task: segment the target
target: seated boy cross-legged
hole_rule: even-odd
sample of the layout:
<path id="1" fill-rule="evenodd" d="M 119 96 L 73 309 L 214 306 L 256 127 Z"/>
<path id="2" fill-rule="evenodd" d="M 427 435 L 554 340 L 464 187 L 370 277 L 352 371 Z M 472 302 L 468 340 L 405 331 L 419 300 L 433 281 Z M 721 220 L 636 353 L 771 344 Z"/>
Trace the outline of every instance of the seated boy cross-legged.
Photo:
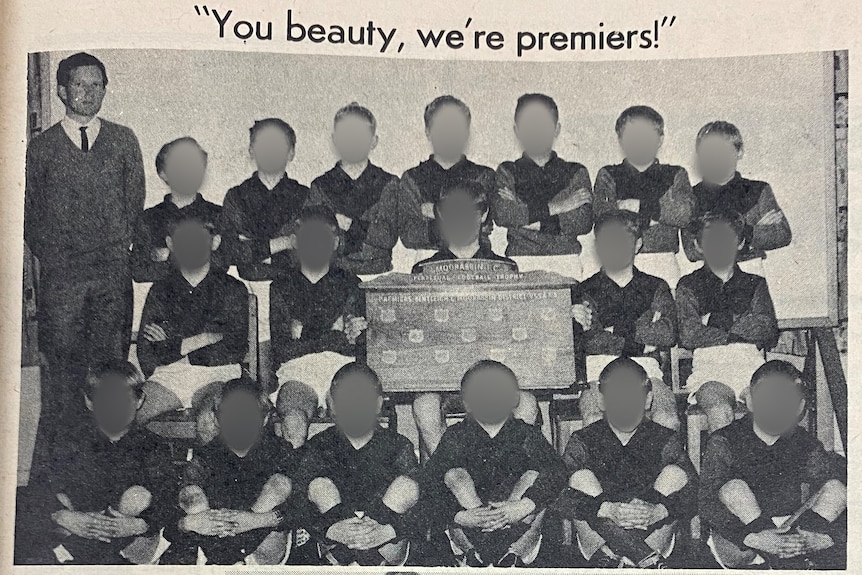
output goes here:
<path id="1" fill-rule="evenodd" d="M 663 381 L 659 351 L 674 346 L 677 335 L 677 320 L 676 307 L 668 285 L 663 279 L 643 273 L 634 266 L 635 257 L 643 243 L 638 215 L 628 210 L 610 210 L 599 216 L 595 224 L 595 241 L 596 249 L 602 269 L 573 289 L 573 317 L 583 331 L 582 340 L 586 357 L 587 377 L 590 387 L 581 394 L 580 409 L 585 426 L 603 418 L 598 387 L 599 376 L 606 365 L 618 356 L 631 357 L 646 370 L 651 380 L 653 400 L 650 415 L 651 420 L 675 430 L 679 425 L 674 393 Z"/>
<path id="2" fill-rule="evenodd" d="M 452 549 L 461 565 L 510 567 L 528 565 L 535 561 L 541 546 L 541 527 L 546 507 L 556 499 L 565 486 L 565 466 L 539 429 L 515 418 L 513 413 L 519 399 L 518 381 L 511 369 L 497 361 L 483 360 L 473 365 L 462 378 L 461 387 L 467 418 L 449 428 L 423 470 L 422 477 L 423 509 L 427 510 L 432 529 L 445 530 Z"/>
<path id="3" fill-rule="evenodd" d="M 732 422 L 736 407 L 742 408 L 748 393 L 747 388 L 753 372 L 764 363 L 763 352 L 774 346 L 778 336 L 777 321 L 766 278 L 741 271 L 737 263 L 738 253 L 744 246 L 744 222 L 738 212 L 721 210 L 706 213 L 694 225 L 696 244 L 704 260 L 703 267 L 679 280 L 676 296 L 680 346 L 694 350 L 692 372 L 685 385 L 690 392 L 689 401 L 700 406 L 706 414 L 710 431 L 714 431 Z"/>
<path id="4" fill-rule="evenodd" d="M 225 382 L 215 406 L 219 435 L 197 451 L 185 471 L 184 486 L 179 494 L 179 506 L 184 515 L 164 533 L 172 544 L 169 554 L 171 563 L 186 564 L 201 563 L 201 553 L 208 564 L 283 564 L 287 559 L 291 545 L 290 530 L 296 515 L 291 496 L 293 489 L 291 477 L 295 474 L 297 457 L 289 446 L 269 432 L 266 421 L 272 405 L 254 382 L 245 377 Z"/>
<path id="5" fill-rule="evenodd" d="M 845 480 L 846 473 L 817 439 L 798 425 L 805 408 L 805 390 L 801 373 L 789 363 L 773 359 L 756 370 L 751 381 L 751 414 L 715 432 L 709 439 L 704 455 L 699 497 L 700 515 L 711 530 L 709 546 L 723 567 L 746 568 L 765 563 L 773 569 L 846 569 L 847 524 L 846 520 L 847 492 Z"/>
<path id="6" fill-rule="evenodd" d="M 574 433 L 568 443 L 563 457 L 570 473 L 569 488 L 559 501 L 563 515 L 574 518 L 580 552 L 596 567 L 636 566 L 643 568 L 662 568 L 673 547 L 675 522 L 691 518 L 695 513 L 696 475 L 677 433 L 644 418 L 651 399 L 650 381 L 644 369 L 631 358 L 618 358 L 606 366 L 600 377 L 600 388 L 604 418 Z"/>
<path id="7" fill-rule="evenodd" d="M 211 254 L 220 245 L 220 237 L 210 225 L 193 214 L 174 223 L 166 240 L 176 266 L 168 275 L 154 283 L 148 294 L 142 314 L 137 345 L 137 356 L 143 372 L 149 379 L 145 388 L 148 398 L 139 414 L 139 420 L 144 422 L 162 413 L 175 409 L 192 407 L 207 386 L 239 376 L 248 348 L 248 292 L 243 284 L 211 264 Z"/>
<path id="8" fill-rule="evenodd" d="M 129 362 L 109 363 L 90 372 L 84 399 L 92 417 L 91 423 L 66 435 L 53 449 L 53 464 L 47 481 L 44 505 L 49 512 L 57 537 L 51 532 L 46 533 L 58 562 L 73 564 L 113 564 L 148 563 L 155 559 L 157 535 L 170 516 L 171 502 L 176 493 L 169 446 L 160 438 L 135 423 L 135 414 L 145 400 L 142 375 Z M 135 537 L 149 535 L 150 542 L 138 541 L 139 545 L 130 546 Z"/>
<path id="9" fill-rule="evenodd" d="M 296 253 L 300 265 L 285 272 L 272 283 L 270 291 L 270 316 L 273 347 L 273 361 L 279 386 L 276 406 L 282 419 L 282 437 L 296 448 L 301 447 L 307 439 L 309 420 L 326 407 L 328 389 L 333 376 L 340 368 L 363 354 L 364 344 L 360 336 L 367 326 L 364 316 L 364 297 L 359 288 L 360 280 L 356 275 L 332 264 L 339 242 L 338 224 L 334 213 L 325 205 L 305 207 L 301 213 L 296 231 Z"/>
<path id="10" fill-rule="evenodd" d="M 487 192 L 479 183 L 465 181 L 453 184 L 443 189 L 435 205 L 435 215 L 445 247 L 430 257 L 417 263 L 411 271 L 415 274 L 423 273 L 424 266 L 434 262 L 470 259 L 480 259 L 504 262 L 517 272 L 517 265 L 509 258 L 495 254 L 487 244 L 481 241 L 482 229 L 489 215 L 489 201 Z M 413 400 L 413 414 L 418 428 L 423 456 L 430 456 L 435 450 L 446 428 L 445 415 L 447 411 L 459 411 L 463 408 L 457 393 L 421 393 Z M 521 392 L 514 416 L 530 424 L 536 424 L 539 412 L 538 404 L 534 395 L 528 392 Z"/>
<path id="11" fill-rule="evenodd" d="M 381 428 L 377 422 L 383 401 L 381 384 L 375 372 L 363 364 L 351 363 L 341 368 L 333 377 L 331 391 L 332 411 L 336 425 L 312 437 L 306 445 L 300 473 L 301 483 L 313 508 L 312 530 L 320 541 L 321 555 L 333 564 L 388 565 L 404 565 L 409 553 L 409 518 L 407 514 L 419 500 L 419 486 L 413 478 L 419 468 L 412 444 L 408 439 L 393 431 Z"/>

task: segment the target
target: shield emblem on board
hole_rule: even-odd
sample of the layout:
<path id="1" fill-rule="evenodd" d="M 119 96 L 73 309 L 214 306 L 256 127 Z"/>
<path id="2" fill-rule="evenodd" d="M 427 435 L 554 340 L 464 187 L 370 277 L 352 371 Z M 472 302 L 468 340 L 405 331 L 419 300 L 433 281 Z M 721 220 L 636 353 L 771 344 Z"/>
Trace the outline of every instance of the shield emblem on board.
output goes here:
<path id="1" fill-rule="evenodd" d="M 421 329 L 411 329 L 408 333 L 408 338 L 411 343 L 422 343 L 424 340 L 424 331 Z"/>
<path id="2" fill-rule="evenodd" d="M 489 316 L 492 322 L 498 322 L 502 321 L 503 317 L 503 312 L 502 308 L 498 307 L 493 307 L 489 309 Z"/>
<path id="3" fill-rule="evenodd" d="M 395 310 L 391 308 L 383 308 L 380 313 L 380 320 L 384 323 L 391 323 L 395 321 L 396 317 Z"/>
<path id="4" fill-rule="evenodd" d="M 438 308 L 434 310 L 434 318 L 436 322 L 440 323 L 444 323 L 449 321 L 449 309 L 445 308 Z"/>
<path id="5" fill-rule="evenodd" d="M 434 355 L 436 363 L 447 363 L 450 359 L 450 354 L 449 350 L 435 350 Z"/>
<path id="6" fill-rule="evenodd" d="M 515 327 L 512 331 L 512 337 L 514 341 L 520 342 L 526 340 L 528 336 L 526 328 L 520 327 Z"/>
<path id="7" fill-rule="evenodd" d="M 461 338 L 463 342 L 470 343 L 477 341 L 477 333 L 475 329 L 471 328 L 466 328 L 461 331 Z"/>
<path id="8" fill-rule="evenodd" d="M 397 360 L 397 353 L 392 350 L 386 350 L 382 352 L 381 356 L 383 363 L 391 365 L 395 364 Z"/>

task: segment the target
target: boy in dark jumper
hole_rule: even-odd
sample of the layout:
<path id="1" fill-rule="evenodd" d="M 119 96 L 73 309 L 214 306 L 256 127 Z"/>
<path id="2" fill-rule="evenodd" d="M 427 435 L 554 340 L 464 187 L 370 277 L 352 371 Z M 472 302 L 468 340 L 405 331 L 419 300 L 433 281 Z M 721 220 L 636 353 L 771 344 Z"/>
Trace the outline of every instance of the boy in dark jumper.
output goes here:
<path id="1" fill-rule="evenodd" d="M 222 207 L 206 200 L 199 192 L 204 180 L 207 166 L 207 154 L 196 140 L 190 137 L 182 137 L 167 143 L 159 151 L 155 160 L 156 171 L 171 191 L 162 202 L 144 211 L 138 222 L 136 234 L 132 249 L 132 271 L 135 282 L 152 282 L 163 278 L 169 274 L 173 268 L 165 238 L 169 235 L 173 224 L 187 216 L 194 216 L 211 225 L 215 225 Z"/>
<path id="2" fill-rule="evenodd" d="M 356 342 L 367 325 L 364 316 L 364 297 L 359 288 L 360 280 L 356 275 L 331 264 L 339 242 L 337 219 L 326 206 L 316 205 L 303 208 L 296 230 L 296 250 L 299 266 L 284 273 L 271 287 L 272 355 L 279 386 L 277 408 L 283 421 L 282 436 L 296 448 L 304 444 L 307 437 L 309 420 L 326 407 L 327 392 L 333 375 L 343 366 L 363 354 L 363 341 Z"/>
<path id="3" fill-rule="evenodd" d="M 480 184 L 473 182 L 454 183 L 443 190 L 435 206 L 435 216 L 438 223 L 445 248 L 415 265 L 411 273 L 422 273 L 425 265 L 431 262 L 464 259 L 483 259 L 501 262 L 514 271 L 518 270 L 517 264 L 511 259 L 497 255 L 481 242 L 481 231 L 489 213 L 489 202 L 487 193 Z M 446 428 L 445 415 L 446 411 L 460 411 L 462 407 L 459 395 L 455 393 L 423 393 L 417 395 L 413 402 L 413 413 L 420 435 L 420 447 L 426 457 L 434 452 Z M 539 410 L 535 396 L 531 392 L 522 391 L 520 401 L 514 415 L 529 424 L 534 424 L 538 418 Z"/>
<path id="4" fill-rule="evenodd" d="M 674 289 L 681 274 L 675 255 L 679 249 L 679 230 L 687 226 L 693 217 L 695 201 L 687 173 L 681 166 L 659 163 L 657 156 L 664 139 L 664 118 L 655 110 L 647 106 L 633 106 L 623 111 L 616 122 L 615 129 L 624 157 L 622 163 L 603 167 L 597 174 L 594 190 L 594 210 L 597 215 L 614 208 L 627 209 L 639 214 L 643 235 L 643 245 L 636 262 L 640 270 L 663 279 Z"/>
<path id="5" fill-rule="evenodd" d="M 148 294 L 142 315 L 136 352 L 142 370 L 149 380 L 146 388 L 148 400 L 139 414 L 140 421 L 146 421 L 159 414 L 175 409 L 193 407 L 207 385 L 239 377 L 242 363 L 248 351 L 248 291 L 243 283 L 211 265 L 210 256 L 219 246 L 220 237 L 209 225 L 197 217 L 190 215 L 173 224 L 166 242 L 177 267 L 168 276 L 154 283 Z"/>
<path id="6" fill-rule="evenodd" d="M 574 518 L 581 553 L 597 567 L 636 566 L 642 568 L 661 568 L 673 545 L 674 523 L 692 518 L 695 512 L 696 474 L 677 433 L 644 418 L 651 400 L 650 381 L 645 370 L 630 358 L 617 358 L 601 371 L 600 386 L 604 418 L 574 433 L 568 443 L 563 457 L 570 473 L 569 489 L 559 501 L 564 514 Z"/>
<path id="7" fill-rule="evenodd" d="M 66 107 L 63 119 L 31 140 L 27 148 L 24 218 L 24 238 L 40 265 L 39 292 L 39 351 L 45 355 L 48 369 L 42 376 L 42 411 L 33 468 L 40 473 L 42 449 L 52 442 L 55 430 L 71 427 L 85 415 L 81 392 L 89 366 L 128 358 L 132 317 L 132 281 L 129 266 L 129 251 L 136 223 L 144 207 L 145 179 L 140 146 L 131 129 L 98 117 L 108 80 L 103 63 L 90 54 L 77 53 L 61 61 L 57 70 L 57 95 Z"/>
<path id="8" fill-rule="evenodd" d="M 582 341 L 586 357 L 587 379 L 591 386 L 580 395 L 580 411 L 586 426 L 602 418 L 598 385 L 600 372 L 616 357 L 631 357 L 647 371 L 652 384 L 653 400 L 650 416 L 652 420 L 672 429 L 677 429 L 679 425 L 674 394 L 663 381 L 659 352 L 676 344 L 677 334 L 676 306 L 667 283 L 662 279 L 643 273 L 634 266 L 634 260 L 642 244 L 640 224 L 638 214 L 625 210 L 610 210 L 599 216 L 595 224 L 596 250 L 603 269 L 573 289 L 573 317 L 583 331 Z"/>
<path id="9" fill-rule="evenodd" d="M 468 370 L 461 380 L 461 393 L 468 417 L 447 430 L 422 472 L 422 492 L 433 529 L 445 530 L 453 550 L 465 566 L 486 566 L 492 564 L 503 567 L 522 566 L 533 563 L 541 546 L 541 526 L 545 508 L 557 498 L 565 485 L 565 466 L 539 429 L 515 418 L 512 413 L 520 401 L 517 377 L 506 365 L 490 360 L 481 360 Z"/>
<path id="10" fill-rule="evenodd" d="M 773 359 L 758 369 L 751 379 L 751 414 L 711 434 L 704 453 L 699 498 L 700 515 L 711 530 L 709 546 L 720 563 L 729 568 L 748 568 L 765 562 L 773 569 L 846 569 L 847 524 L 846 519 L 847 495 L 845 472 L 817 439 L 798 425 L 805 410 L 805 389 L 801 373 L 789 363 Z"/>
<path id="11" fill-rule="evenodd" d="M 494 173 L 492 169 L 474 163 L 464 156 L 470 135 L 471 112 L 465 103 L 449 94 L 435 99 L 426 106 L 424 114 L 425 134 L 432 146 L 432 155 L 426 160 L 403 174 L 397 186 L 388 186 L 382 195 L 377 216 L 370 226 L 363 251 L 355 256 L 363 261 L 367 273 L 382 273 L 392 269 L 392 250 L 399 239 L 408 250 L 406 265 L 396 265 L 396 270 L 406 272 L 417 262 L 430 256 L 440 247 L 441 241 L 434 211 L 434 205 L 443 189 L 459 181 L 477 181 L 490 194 L 494 186 Z M 488 243 L 489 228 L 483 231 L 483 243 Z"/>
<path id="12" fill-rule="evenodd" d="M 369 156 L 378 143 L 376 117 L 366 108 L 354 102 L 338 110 L 335 116 L 332 141 L 339 160 L 333 168 L 312 182 L 307 205 L 322 204 L 327 206 L 336 214 L 341 238 L 336 262 L 339 267 L 358 274 L 372 274 L 374 266 L 362 261 L 352 259 L 353 255 L 361 252 L 371 222 L 378 217 L 379 203 L 384 190 L 389 186 L 397 186 L 398 178 L 369 162 Z"/>
<path id="13" fill-rule="evenodd" d="M 742 135 L 736 126 L 728 122 L 717 121 L 706 124 L 699 130 L 696 140 L 697 162 L 702 181 L 693 187 L 697 203 L 697 216 L 716 209 L 731 209 L 742 214 L 745 224 L 746 244 L 738 259 L 745 272 L 763 274 L 762 259 L 766 257 L 766 251 L 788 246 L 792 238 L 791 230 L 770 186 L 766 182 L 750 180 L 741 176 L 737 169 L 737 164 L 744 152 Z M 683 230 L 683 246 L 690 261 L 696 261 L 702 257 L 697 250 L 692 235 Z"/>
<path id="14" fill-rule="evenodd" d="M 403 565 L 409 553 L 409 520 L 405 516 L 419 501 L 419 487 L 413 477 L 419 469 L 413 447 L 408 439 L 394 431 L 381 428 L 378 421 L 383 402 L 381 384 L 375 372 L 363 364 L 353 363 L 343 366 L 333 377 L 330 393 L 335 426 L 321 432 L 309 440 L 301 466 L 301 484 L 315 510 L 312 529 L 319 539 L 322 554 L 334 564 Z"/>
<path id="15" fill-rule="evenodd" d="M 208 564 L 227 565 L 284 564 L 291 549 L 291 527 L 295 525 L 296 507 L 292 502 L 293 477 L 297 468 L 297 456 L 290 447 L 269 432 L 265 425 L 272 405 L 256 384 L 245 377 L 226 382 L 216 402 L 216 414 L 219 426 L 219 436 L 203 447 L 198 449 L 185 471 L 184 486 L 179 495 L 179 505 L 183 516 L 165 531 L 165 536 L 172 544 L 168 557 L 171 563 L 196 564 L 202 552 Z"/>
<path id="16" fill-rule="evenodd" d="M 159 532 L 170 516 L 171 502 L 176 496 L 174 472 L 169 447 L 162 439 L 135 423 L 135 414 L 145 400 L 142 376 L 129 362 L 111 362 L 92 371 L 88 377 L 85 401 L 93 420 L 64 437 L 53 449 L 53 467 L 47 483 L 45 504 L 55 527 L 60 533 L 50 535 L 56 557 L 61 564 L 111 564 L 148 563 L 153 561 Z M 148 536 L 148 541 L 139 540 L 135 546 L 128 547 L 139 536 Z"/>
<path id="17" fill-rule="evenodd" d="M 515 258 L 521 270 L 547 269 L 575 279 L 581 279 L 580 244 L 577 236 L 589 233 L 592 228 L 593 214 L 591 181 L 587 170 L 583 165 L 561 159 L 552 148 L 560 132 L 559 111 L 554 100 L 545 94 L 524 94 L 517 101 L 514 118 L 514 130 L 524 155 L 517 160 L 502 163 L 497 170 L 497 193 L 493 196 L 494 223 L 508 229 L 506 255 Z"/>
<path id="18" fill-rule="evenodd" d="M 742 408 L 747 396 L 747 389 L 753 372 L 764 363 L 763 353 L 774 346 L 778 335 L 777 320 L 766 280 L 760 276 L 743 272 L 736 262 L 738 252 L 744 248 L 744 221 L 738 213 L 721 210 L 707 213 L 698 220 L 692 233 L 704 261 L 703 267 L 679 280 L 676 296 L 679 326 L 679 342 L 681 346 L 694 351 L 693 370 L 685 385 L 690 392 L 689 401 L 700 405 L 707 417 L 710 430 L 714 431 L 732 421 L 737 407 Z"/>

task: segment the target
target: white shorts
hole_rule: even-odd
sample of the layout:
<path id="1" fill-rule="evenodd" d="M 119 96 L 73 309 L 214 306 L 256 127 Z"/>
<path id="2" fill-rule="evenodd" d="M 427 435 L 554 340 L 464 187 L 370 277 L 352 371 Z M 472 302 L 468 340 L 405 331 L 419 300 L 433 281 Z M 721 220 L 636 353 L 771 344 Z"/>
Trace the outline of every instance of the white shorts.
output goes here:
<path id="1" fill-rule="evenodd" d="M 586 358 L 587 382 L 597 382 L 601 373 L 608 364 L 620 356 L 611 355 L 588 355 Z M 649 378 L 654 379 L 663 380 L 663 373 L 658 362 L 655 358 L 647 357 L 632 357 L 631 359 L 645 369 Z"/>
<path id="2" fill-rule="evenodd" d="M 317 393 L 319 407 L 326 408 L 326 402 L 333 376 L 343 366 L 354 361 L 355 358 L 329 351 L 325 351 L 300 357 L 281 364 L 276 373 L 278 388 L 269 396 L 275 404 L 281 386 L 288 381 L 296 381 L 306 384 Z"/>
<path id="3" fill-rule="evenodd" d="M 563 255 L 531 256 L 513 256 L 512 258 L 518 265 L 519 272 L 541 271 L 539 270 L 554 272 L 565 277 L 572 278 L 579 281 L 582 279 L 582 265 L 579 255 L 575 254 L 567 254 Z"/>
<path id="4" fill-rule="evenodd" d="M 751 378 L 754 373 L 765 361 L 762 353 L 754 344 L 746 343 L 734 343 L 725 345 L 694 349 L 693 358 L 692 373 L 686 382 L 685 389 L 689 391 L 689 401 L 692 405 L 696 403 L 695 393 L 705 382 L 714 381 L 723 383 L 733 390 L 738 400 L 742 400 L 750 385 Z"/>
<path id="5" fill-rule="evenodd" d="M 681 270 L 675 253 L 667 252 L 662 252 L 658 253 L 640 253 L 635 256 L 634 264 L 640 271 L 663 279 L 668 283 L 671 290 L 675 290 L 677 284 L 681 276 Z"/>
<path id="6" fill-rule="evenodd" d="M 157 367 L 148 380 L 155 383 L 159 383 L 177 396 L 184 408 L 192 408 L 192 400 L 196 392 L 210 384 L 217 382 L 224 382 L 241 377 L 242 371 L 241 366 L 237 364 L 218 366 L 201 366 L 188 364 L 189 359 L 185 358 L 171 364 Z"/>

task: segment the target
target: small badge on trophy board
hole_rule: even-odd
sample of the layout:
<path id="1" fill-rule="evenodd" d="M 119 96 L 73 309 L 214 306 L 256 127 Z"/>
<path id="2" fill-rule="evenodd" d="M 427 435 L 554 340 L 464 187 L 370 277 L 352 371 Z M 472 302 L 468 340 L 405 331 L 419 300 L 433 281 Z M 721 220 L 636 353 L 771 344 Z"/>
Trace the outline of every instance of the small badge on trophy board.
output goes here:
<path id="1" fill-rule="evenodd" d="M 436 322 L 441 323 L 445 323 L 449 321 L 450 314 L 448 308 L 436 308 L 434 311 L 434 318 Z"/>
<path id="2" fill-rule="evenodd" d="M 491 307 L 489 310 L 489 319 L 493 322 L 498 322 L 502 321 L 503 317 L 503 312 L 502 308 L 498 307 Z"/>
<path id="3" fill-rule="evenodd" d="M 408 333 L 408 338 L 411 343 L 418 344 L 424 342 L 424 331 L 421 329 L 411 329 Z"/>
<path id="4" fill-rule="evenodd" d="M 396 314 L 394 308 L 383 308 L 380 312 L 380 318 L 381 322 L 386 323 L 392 323 L 396 321 Z"/>
<path id="5" fill-rule="evenodd" d="M 461 340 L 466 343 L 474 343 L 477 339 L 477 332 L 475 328 L 466 328 L 461 331 Z"/>
<path id="6" fill-rule="evenodd" d="M 435 361 L 441 364 L 449 362 L 450 358 L 450 350 L 435 350 L 434 353 Z"/>
<path id="7" fill-rule="evenodd" d="M 393 365 L 397 362 L 397 352 L 392 350 L 384 350 L 381 354 L 381 358 L 384 364 Z"/>
<path id="8" fill-rule="evenodd" d="M 518 342 L 522 342 L 528 338 L 528 333 L 526 328 L 522 327 L 516 327 L 512 329 L 512 337 L 514 341 Z"/>

